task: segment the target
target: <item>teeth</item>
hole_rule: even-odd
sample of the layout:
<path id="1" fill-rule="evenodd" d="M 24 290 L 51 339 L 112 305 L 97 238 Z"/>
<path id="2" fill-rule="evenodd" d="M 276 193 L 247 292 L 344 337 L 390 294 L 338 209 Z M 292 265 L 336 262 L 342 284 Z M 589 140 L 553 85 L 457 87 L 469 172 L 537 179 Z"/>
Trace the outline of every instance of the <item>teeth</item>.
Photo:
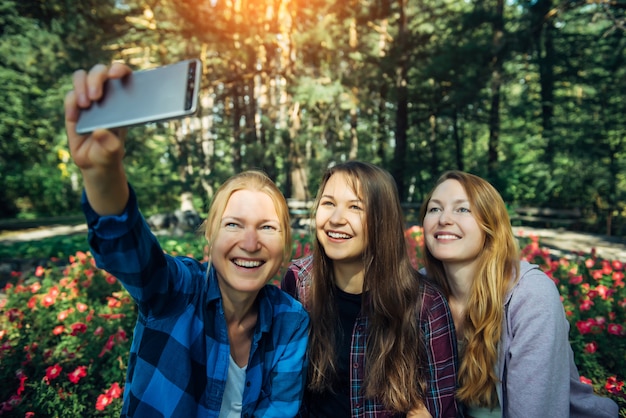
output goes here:
<path id="1" fill-rule="evenodd" d="M 341 239 L 347 239 L 351 238 L 349 235 L 340 233 L 332 232 L 328 232 L 328 236 L 332 238 Z"/>
<path id="2" fill-rule="evenodd" d="M 443 235 L 437 235 L 437 239 L 445 239 L 449 240 L 454 239 L 458 239 L 458 237 L 454 235 L 445 235 L 441 234 Z"/>
<path id="3" fill-rule="evenodd" d="M 238 260 L 238 259 L 233 261 L 234 263 L 235 264 L 241 267 L 250 268 L 258 267 L 262 264 L 261 261 L 254 261 Z"/>

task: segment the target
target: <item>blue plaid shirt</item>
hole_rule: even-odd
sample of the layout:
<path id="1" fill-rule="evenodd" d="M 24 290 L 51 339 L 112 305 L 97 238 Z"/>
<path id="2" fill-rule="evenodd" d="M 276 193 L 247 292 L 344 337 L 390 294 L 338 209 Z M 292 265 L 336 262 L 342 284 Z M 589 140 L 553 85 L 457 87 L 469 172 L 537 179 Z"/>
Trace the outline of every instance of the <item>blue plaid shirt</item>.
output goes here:
<path id="1" fill-rule="evenodd" d="M 122 215 L 100 217 L 93 211 L 83 193 L 83 207 L 89 227 L 89 243 L 98 267 L 117 277 L 137 303 L 139 312 L 130 353 L 122 416 L 147 417 L 218 417 L 228 372 L 230 350 L 221 297 L 214 268 L 187 257 L 173 257 L 165 254 L 138 210 L 133 189 L 126 210 Z M 258 298 L 259 312 L 250 352 L 243 397 L 242 417 L 295 417 L 300 406 L 305 383 L 307 362 L 306 355 L 309 319 L 302 305 L 274 286 L 268 284 L 260 292 Z"/>

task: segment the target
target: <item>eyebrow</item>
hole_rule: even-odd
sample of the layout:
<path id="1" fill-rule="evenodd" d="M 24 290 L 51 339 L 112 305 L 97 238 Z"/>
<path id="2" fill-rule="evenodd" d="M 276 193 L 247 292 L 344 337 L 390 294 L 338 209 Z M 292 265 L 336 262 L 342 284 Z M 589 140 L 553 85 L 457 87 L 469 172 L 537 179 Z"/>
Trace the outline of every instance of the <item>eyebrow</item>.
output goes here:
<path id="1" fill-rule="evenodd" d="M 337 199 L 334 196 L 330 195 L 324 195 L 320 196 L 323 198 L 327 198 L 335 200 Z M 363 200 L 362 200 L 358 198 L 357 199 L 353 199 L 348 201 L 348 202 L 352 202 L 363 203 Z"/>
<path id="2" fill-rule="evenodd" d="M 455 199 L 455 200 L 451 202 L 454 204 L 466 203 L 470 203 L 468 199 Z M 429 203 L 432 202 L 440 204 L 442 203 L 441 200 L 437 199 L 433 199 L 431 198 L 429 202 Z"/>
<path id="3" fill-rule="evenodd" d="M 245 219 L 239 217 L 233 216 L 223 216 L 221 220 L 222 221 L 236 221 L 240 223 L 244 223 Z M 271 222 L 275 222 L 279 224 L 281 223 L 279 218 L 273 219 L 269 218 L 265 218 L 263 219 L 258 220 L 258 223 L 261 224 Z"/>

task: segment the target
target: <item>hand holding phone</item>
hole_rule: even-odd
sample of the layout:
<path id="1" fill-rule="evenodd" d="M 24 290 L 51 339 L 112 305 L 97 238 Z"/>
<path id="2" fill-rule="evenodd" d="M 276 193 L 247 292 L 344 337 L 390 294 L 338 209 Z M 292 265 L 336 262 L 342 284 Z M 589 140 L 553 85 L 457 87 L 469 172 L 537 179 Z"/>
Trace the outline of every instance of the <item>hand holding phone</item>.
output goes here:
<path id="1" fill-rule="evenodd" d="M 136 71 L 120 79 L 110 79 L 106 81 L 102 98 L 98 102 L 94 102 L 89 108 L 81 110 L 76 127 L 76 132 L 82 135 L 90 133 L 97 129 L 105 129 L 118 128 L 162 121 L 193 115 L 198 111 L 198 94 L 201 81 L 202 70 L 201 63 L 198 59 L 191 59 L 168 65 L 146 70 Z"/>

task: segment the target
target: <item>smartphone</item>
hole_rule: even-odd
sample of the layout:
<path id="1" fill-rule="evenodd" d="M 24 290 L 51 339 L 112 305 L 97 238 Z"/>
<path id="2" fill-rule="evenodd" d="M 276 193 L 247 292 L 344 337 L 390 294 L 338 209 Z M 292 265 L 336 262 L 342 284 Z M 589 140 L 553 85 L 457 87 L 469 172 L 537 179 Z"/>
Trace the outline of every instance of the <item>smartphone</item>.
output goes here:
<path id="1" fill-rule="evenodd" d="M 168 120 L 192 115 L 196 113 L 198 108 L 198 94 L 201 82 L 202 68 L 199 59 L 191 59 L 151 69 L 136 71 L 120 79 L 110 79 L 105 82 L 103 96 L 98 102 L 94 102 L 89 108 L 81 110 L 76 128 L 78 134 L 86 134 L 98 129 L 104 129 L 126 127 Z"/>

